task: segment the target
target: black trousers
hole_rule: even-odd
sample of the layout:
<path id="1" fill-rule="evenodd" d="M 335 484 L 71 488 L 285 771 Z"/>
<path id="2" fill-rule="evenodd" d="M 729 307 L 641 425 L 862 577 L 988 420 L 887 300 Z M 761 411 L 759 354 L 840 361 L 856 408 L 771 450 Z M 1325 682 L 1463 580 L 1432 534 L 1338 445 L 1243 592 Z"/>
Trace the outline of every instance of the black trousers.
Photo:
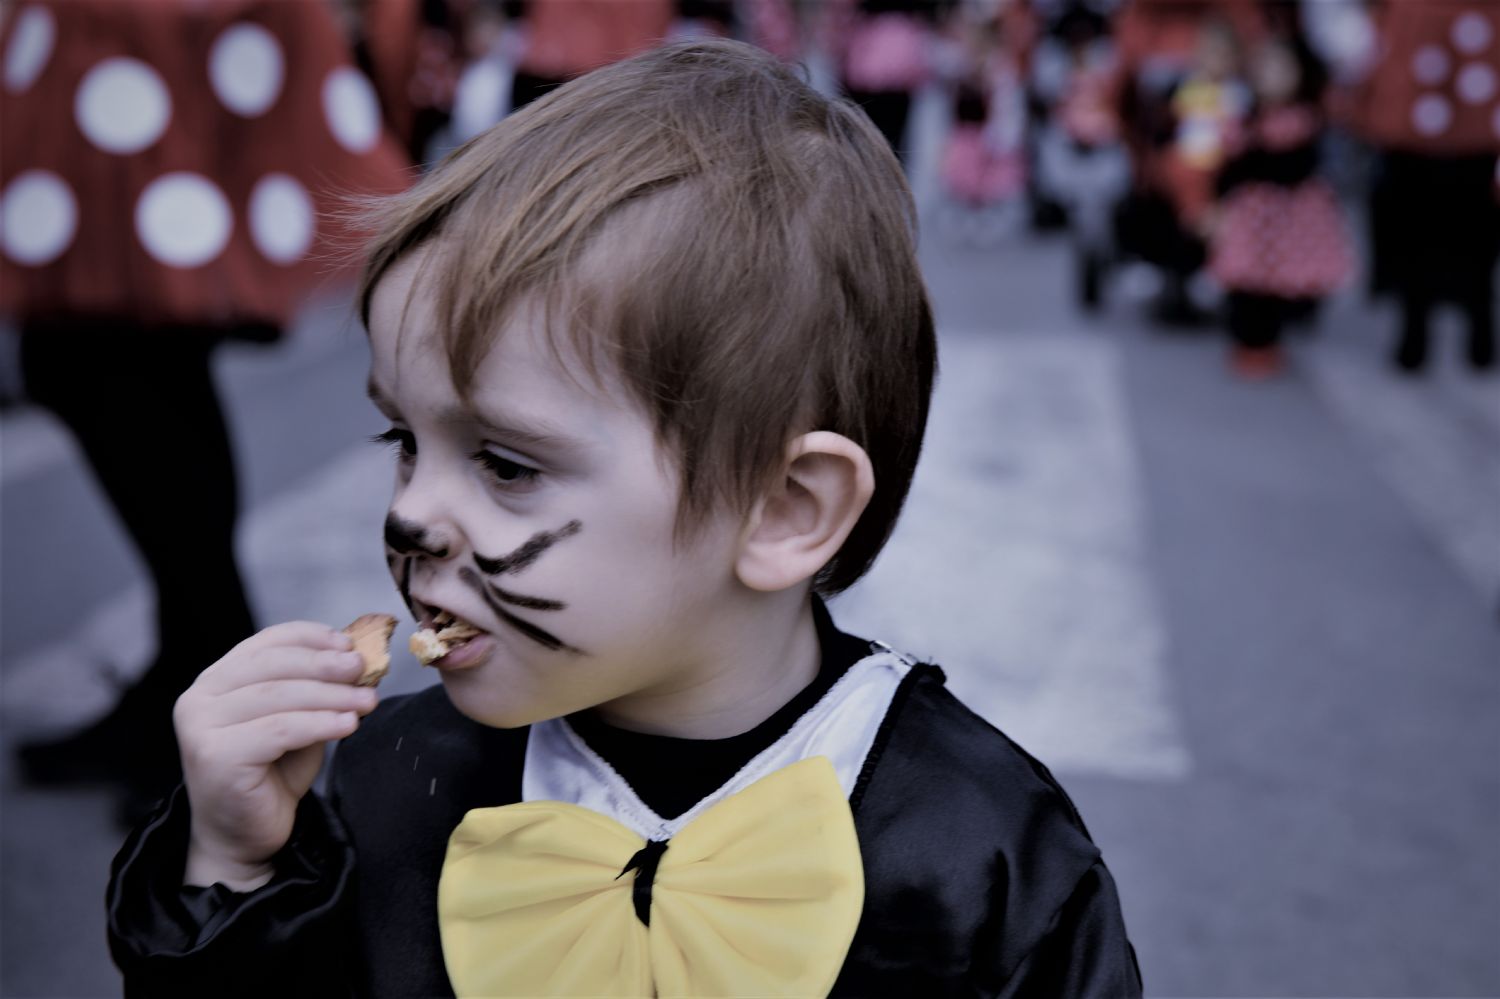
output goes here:
<path id="1" fill-rule="evenodd" d="M 1400 351 L 1410 362 L 1419 364 L 1427 349 L 1429 315 L 1439 302 L 1455 303 L 1468 319 L 1470 353 L 1477 358 L 1493 355 L 1495 334 L 1494 269 L 1500 246 L 1500 212 L 1493 195 L 1496 159 L 1493 155 L 1440 158 L 1392 151 L 1385 155 L 1372 201 L 1374 210 L 1376 287 L 1392 289 L 1401 299 L 1403 316 Z"/>
<path id="2" fill-rule="evenodd" d="M 23 326 L 21 361 L 28 396 L 57 415 L 75 436 L 93 472 L 148 567 L 155 588 L 158 658 L 133 692 L 133 705 L 170 729 L 171 705 L 198 673 L 255 630 L 233 547 L 238 507 L 236 475 L 229 436 L 210 367 L 213 339 L 206 331 L 150 329 L 124 322 L 32 321 Z"/>

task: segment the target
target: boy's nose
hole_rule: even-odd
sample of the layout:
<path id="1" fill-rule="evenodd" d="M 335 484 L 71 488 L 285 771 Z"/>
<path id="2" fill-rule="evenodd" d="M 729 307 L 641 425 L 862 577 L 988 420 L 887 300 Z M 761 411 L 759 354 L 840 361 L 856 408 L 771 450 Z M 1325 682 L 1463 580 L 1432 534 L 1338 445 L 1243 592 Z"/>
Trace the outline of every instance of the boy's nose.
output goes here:
<path id="1" fill-rule="evenodd" d="M 389 550 L 398 555 L 431 559 L 452 559 L 465 551 L 464 536 L 456 517 L 455 496 L 462 494 L 465 484 L 462 478 L 453 474 L 453 462 L 443 463 L 440 454 L 420 459 L 404 481 L 399 480 L 388 510 L 384 533 Z"/>
<path id="2" fill-rule="evenodd" d="M 437 525 L 430 525 L 405 518 L 394 507 L 388 514 L 384 529 L 385 544 L 395 553 L 405 555 L 422 555 L 434 558 L 447 558 L 453 547 L 449 531 Z"/>

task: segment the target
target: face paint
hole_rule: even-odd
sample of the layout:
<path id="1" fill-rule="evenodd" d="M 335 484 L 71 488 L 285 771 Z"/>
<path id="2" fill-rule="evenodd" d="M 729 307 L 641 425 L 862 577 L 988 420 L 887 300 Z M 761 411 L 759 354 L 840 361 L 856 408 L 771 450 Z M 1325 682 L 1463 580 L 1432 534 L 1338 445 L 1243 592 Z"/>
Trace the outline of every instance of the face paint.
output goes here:
<path id="1" fill-rule="evenodd" d="M 487 575 L 496 575 L 521 572 L 530 566 L 547 550 L 557 542 L 577 534 L 582 526 L 580 521 L 574 519 L 555 531 L 543 531 L 536 534 L 511 553 L 494 559 L 475 554 L 475 561 L 481 571 Z"/>
<path id="2" fill-rule="evenodd" d="M 415 559 L 411 557 L 406 557 L 402 566 L 398 582 L 398 589 L 404 603 L 414 620 L 420 621 L 422 616 L 417 610 L 410 594 L 410 584 L 412 571 Z"/>
<path id="3" fill-rule="evenodd" d="M 559 611 L 567 606 L 560 601 L 514 593 L 485 580 L 472 570 L 466 567 L 460 570 L 460 578 L 483 597 L 497 616 L 528 637 L 554 651 L 563 650 L 575 653 L 579 652 L 544 630 L 510 613 L 502 604 L 542 611 Z M 538 532 L 512 552 L 497 558 L 487 558 L 476 553 L 474 559 L 477 566 L 487 575 L 518 573 L 531 566 L 549 549 L 559 541 L 577 534 L 582 529 L 581 521 L 573 520 L 556 530 Z"/>
<path id="4" fill-rule="evenodd" d="M 403 520 L 394 514 L 389 514 L 384 525 L 385 544 L 392 550 L 401 555 L 424 554 L 440 558 L 447 555 L 447 547 L 433 548 L 428 539 L 426 529 L 420 525 Z"/>
<path id="5" fill-rule="evenodd" d="M 502 602 L 528 609 L 544 611 L 556 611 L 565 609 L 566 604 L 560 601 L 512 593 L 492 583 L 487 583 L 487 590 Z"/>
<path id="6" fill-rule="evenodd" d="M 583 655 L 581 650 L 568 645 L 552 634 L 510 613 L 495 594 L 490 592 L 491 588 L 472 568 L 464 567 L 459 570 L 459 579 L 474 590 L 484 599 L 496 616 L 522 634 L 551 651 L 562 651 L 577 655 Z"/>

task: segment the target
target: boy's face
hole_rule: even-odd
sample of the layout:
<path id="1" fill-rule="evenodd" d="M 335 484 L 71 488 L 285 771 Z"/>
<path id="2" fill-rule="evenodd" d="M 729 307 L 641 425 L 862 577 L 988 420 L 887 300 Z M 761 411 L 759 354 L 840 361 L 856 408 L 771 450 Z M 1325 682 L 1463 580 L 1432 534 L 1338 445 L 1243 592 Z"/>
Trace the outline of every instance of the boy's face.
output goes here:
<path id="1" fill-rule="evenodd" d="M 652 697 L 681 690 L 713 668 L 715 619 L 738 584 L 733 569 L 743 520 L 728 514 L 714 517 L 691 541 L 673 543 L 680 485 L 676 466 L 658 447 L 646 416 L 612 375 L 596 386 L 581 369 L 566 370 L 548 348 L 540 322 L 520 311 L 478 367 L 471 406 L 459 398 L 433 326 L 431 290 L 413 282 L 425 253 L 417 250 L 384 275 L 370 300 L 371 396 L 392 425 L 386 436 L 396 454 L 396 486 L 386 530 L 388 562 L 413 612 L 425 624 L 444 611 L 484 632 L 437 663 L 447 692 L 460 711 L 481 722 L 509 728 L 611 702 L 648 706 Z"/>

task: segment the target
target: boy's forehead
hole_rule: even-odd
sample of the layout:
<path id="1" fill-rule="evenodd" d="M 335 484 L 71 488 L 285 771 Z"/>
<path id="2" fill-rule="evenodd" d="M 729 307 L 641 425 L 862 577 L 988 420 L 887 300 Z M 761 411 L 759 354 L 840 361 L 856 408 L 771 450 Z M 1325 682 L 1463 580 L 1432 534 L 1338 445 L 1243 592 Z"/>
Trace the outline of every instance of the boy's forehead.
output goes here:
<path id="1" fill-rule="evenodd" d="M 431 250 L 425 246 L 410 251 L 393 263 L 377 281 L 370 295 L 368 330 L 372 338 L 389 346 L 411 334 L 430 336 L 436 305 L 436 289 L 428 270 Z"/>
<path id="2" fill-rule="evenodd" d="M 551 362 L 563 373 L 578 380 L 580 388 L 615 395 L 623 384 L 611 355 L 608 315 L 615 301 L 610 289 L 620 276 L 618 264 L 610 262 L 612 241 L 596 240 L 562 273 L 549 283 L 520 290 L 507 301 L 465 301 L 463 290 L 484 280 L 462 256 L 463 249 L 441 240 L 416 247 L 393 262 L 371 289 L 368 328 L 377 349 L 405 352 L 411 349 L 452 351 L 456 342 L 467 338 L 480 348 L 472 355 L 479 362 L 503 346 L 502 353 L 522 353 Z M 452 315 L 440 315 L 446 292 L 453 298 Z"/>
<path id="3" fill-rule="evenodd" d="M 565 394 L 598 414 L 609 409 L 633 418 L 644 416 L 613 369 L 581 356 L 576 339 L 553 324 L 562 317 L 551 314 L 539 295 L 527 295 L 505 312 L 493 330 L 487 331 L 464 402 L 466 409 L 511 408 L 525 398 L 540 395 L 544 385 L 551 399 Z M 401 383 L 412 377 L 443 382 L 445 390 L 454 384 L 448 339 L 439 312 L 439 290 L 446 255 L 440 248 L 419 247 L 395 262 L 377 282 L 370 297 L 369 328 L 372 352 L 369 393 L 377 401 L 391 400 L 406 387 Z"/>

